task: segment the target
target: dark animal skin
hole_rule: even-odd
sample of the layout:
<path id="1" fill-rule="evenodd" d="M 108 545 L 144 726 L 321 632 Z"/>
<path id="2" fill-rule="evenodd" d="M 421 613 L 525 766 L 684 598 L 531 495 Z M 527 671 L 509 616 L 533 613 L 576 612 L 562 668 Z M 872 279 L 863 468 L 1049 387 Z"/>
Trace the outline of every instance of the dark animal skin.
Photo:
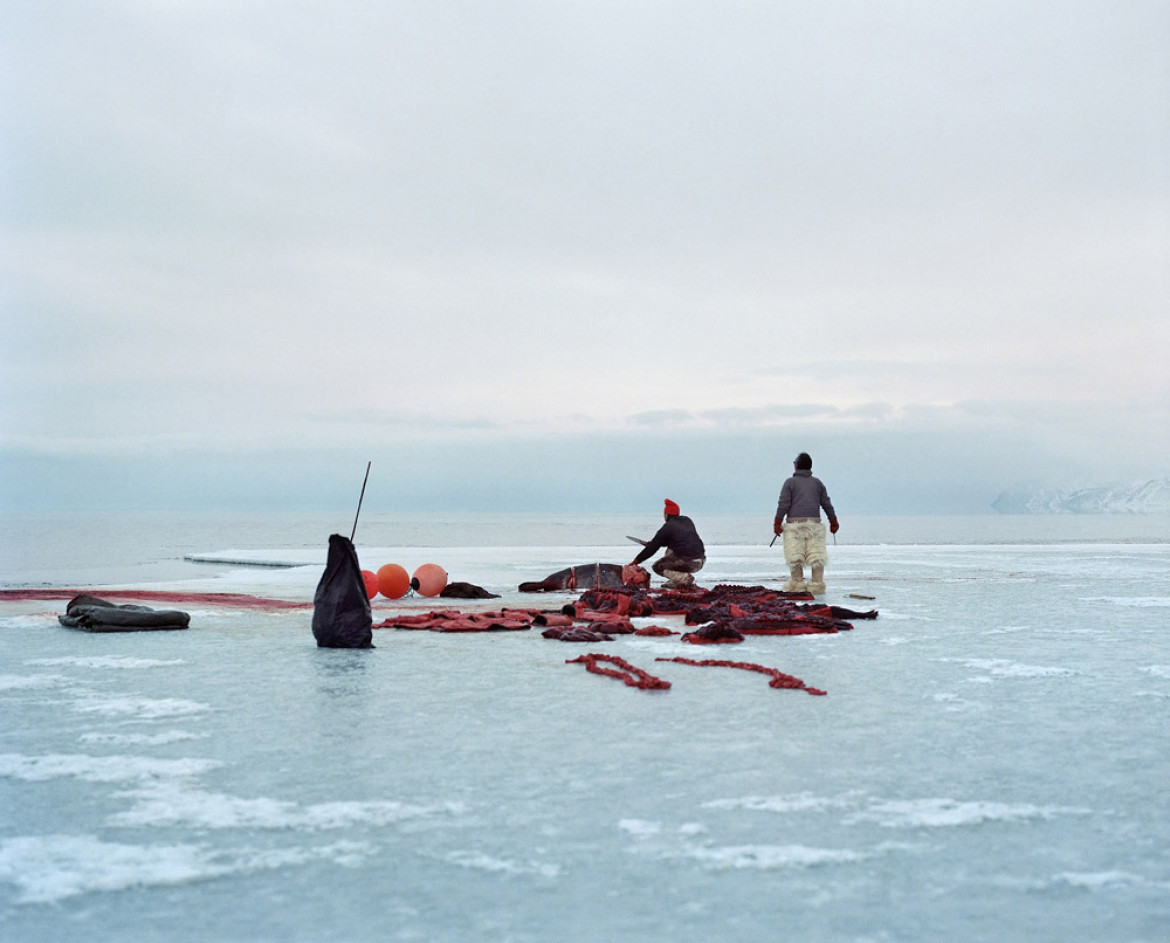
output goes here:
<path id="1" fill-rule="evenodd" d="M 443 598 L 478 599 L 488 599 L 501 598 L 496 594 L 492 594 L 482 587 L 466 582 L 449 582 L 439 595 Z"/>
<path id="2" fill-rule="evenodd" d="M 616 564 L 597 563 L 570 567 L 551 574 L 542 581 L 524 582 L 518 588 L 520 592 L 584 591 L 596 588 L 607 589 L 615 589 L 625 587 L 647 587 L 649 583 L 649 574 L 642 567 L 628 567 Z M 623 571 L 626 578 L 629 582 L 623 581 Z"/>

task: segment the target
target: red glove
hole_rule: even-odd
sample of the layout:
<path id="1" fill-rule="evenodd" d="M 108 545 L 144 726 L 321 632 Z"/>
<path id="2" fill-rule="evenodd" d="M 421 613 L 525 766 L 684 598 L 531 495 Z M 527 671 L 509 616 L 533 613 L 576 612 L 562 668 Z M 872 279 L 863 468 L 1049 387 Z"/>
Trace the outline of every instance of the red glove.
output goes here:
<path id="1" fill-rule="evenodd" d="M 778 536 L 782 534 L 782 518 L 774 518 L 774 523 L 773 527 L 774 531 L 774 534 Z"/>
<path id="2" fill-rule="evenodd" d="M 834 519 L 830 521 L 829 529 L 832 534 L 836 534 L 839 529 L 839 524 L 838 520 Z"/>

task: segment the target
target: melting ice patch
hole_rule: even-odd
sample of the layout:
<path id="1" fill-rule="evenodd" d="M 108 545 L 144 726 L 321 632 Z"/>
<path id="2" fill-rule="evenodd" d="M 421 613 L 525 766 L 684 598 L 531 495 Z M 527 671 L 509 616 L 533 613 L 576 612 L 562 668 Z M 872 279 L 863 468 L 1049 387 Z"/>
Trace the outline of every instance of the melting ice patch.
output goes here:
<path id="1" fill-rule="evenodd" d="M 172 730 L 153 734 L 129 733 L 98 733 L 94 732 L 83 734 L 78 739 L 84 743 L 91 743 L 117 745 L 161 745 L 181 741 L 208 738 L 209 734 Z"/>
<path id="2" fill-rule="evenodd" d="M 661 823 L 638 819 L 621 819 L 618 824 L 620 828 L 628 833 L 638 837 L 648 837 L 659 834 L 662 829 Z"/>
<path id="3" fill-rule="evenodd" d="M 964 699 L 951 692 L 938 692 L 928 696 L 937 703 L 946 705 L 943 709 L 948 712 L 960 712 L 985 711 L 989 708 L 983 703 Z"/>
<path id="4" fill-rule="evenodd" d="M 623 819 L 618 822 L 618 827 L 629 834 L 642 839 L 648 839 L 662 834 L 664 828 L 662 823 L 639 819 Z M 689 822 L 677 826 L 677 834 L 684 836 L 693 836 L 702 834 L 708 831 L 707 827 L 701 823 Z"/>
<path id="5" fill-rule="evenodd" d="M 202 713 L 211 709 L 209 704 L 178 698 L 152 698 L 136 695 L 93 691 L 73 678 L 60 675 L 37 674 L 33 675 L 0 675 L 0 693 L 8 691 L 62 690 L 72 699 L 71 708 L 78 713 L 145 720 L 185 716 Z M 45 664 L 76 666 L 80 662 L 92 662 L 92 667 L 140 668 L 167 665 L 173 663 L 146 659 L 44 659 Z"/>
<path id="6" fill-rule="evenodd" d="M 1041 879 L 1018 879 L 1005 876 L 994 882 L 1002 886 L 1034 892 L 1048 892 L 1056 890 L 1074 889 L 1080 891 L 1091 892 L 1138 887 L 1152 887 L 1164 890 L 1170 888 L 1170 883 L 1153 881 L 1135 873 L 1119 870 L 1105 870 L 1092 872 L 1078 872 L 1072 871 L 1056 873 L 1050 877 Z"/>
<path id="7" fill-rule="evenodd" d="M 1141 672 L 1156 678 L 1170 679 L 1170 666 L 1160 665 L 1153 665 L 1140 668 Z M 1139 697 L 1147 697 L 1157 699 L 1165 699 L 1170 698 L 1170 693 L 1162 691 L 1134 691 L 1132 696 Z"/>
<path id="8" fill-rule="evenodd" d="M 1138 876 L 1127 872 L 1112 870 L 1100 872 L 1066 872 L 1054 875 L 1050 883 L 1054 885 L 1062 885 L 1093 890 L 1105 887 L 1119 885 L 1145 883 L 1144 879 Z"/>
<path id="9" fill-rule="evenodd" d="M 73 683 L 71 679 L 63 676 L 53 675 L 0 675 L 0 691 L 42 690 L 54 688 Z"/>
<path id="10" fill-rule="evenodd" d="M 461 867 L 494 873 L 513 875 L 534 875 L 547 878 L 559 877 L 561 867 L 554 863 L 529 862 L 521 863 L 499 858 L 477 851 L 453 851 L 446 856 L 446 860 Z"/>
<path id="11" fill-rule="evenodd" d="M 867 859 L 869 855 L 849 850 L 813 848 L 799 845 L 741 845 L 718 847 L 694 847 L 669 855 L 671 857 L 693 859 L 714 870 L 747 869 L 769 870 L 808 867 L 830 864 L 859 862 Z"/>
<path id="12" fill-rule="evenodd" d="M 354 825 L 384 826 L 437 814 L 461 814 L 464 810 L 460 803 L 415 805 L 394 801 L 354 801 L 322 803 L 304 806 L 294 802 L 261 797 L 251 799 L 187 788 L 180 782 L 152 782 L 123 794 L 139 800 L 132 809 L 109 817 L 110 824 L 121 826 L 185 826 L 210 829 L 246 828 L 320 830 L 342 828 Z"/>
<path id="13" fill-rule="evenodd" d="M 182 845 L 137 846 L 102 842 L 90 836 L 53 836 L 13 838 L 0 842 L 0 879 L 19 888 L 18 901 L 26 903 L 50 902 L 90 891 L 111 891 L 142 885 L 177 884 L 227 873 L 231 869 L 214 863 L 212 855 L 202 848 Z"/>
<path id="14" fill-rule="evenodd" d="M 1048 819 L 1058 815 L 1089 814 L 1088 809 L 976 801 L 963 802 L 946 798 L 930 798 L 907 800 L 870 799 L 853 793 L 834 798 L 824 797 L 803 793 L 794 796 L 750 797 L 714 800 L 703 804 L 704 808 L 736 810 L 749 810 L 783 814 L 793 813 L 842 811 L 846 813 L 843 822 L 848 825 L 872 821 L 886 827 L 957 827 L 991 821 L 1015 821 L 1038 818 Z"/>
<path id="15" fill-rule="evenodd" d="M 10 838 L 0 842 L 0 880 L 17 886 L 20 903 L 48 903 L 93 891 L 115 891 L 142 886 L 172 885 L 216 878 L 230 874 L 266 870 L 323 859 L 345 866 L 357 866 L 370 851 L 367 845 L 345 841 L 314 849 L 216 852 L 200 845 L 135 845 L 104 842 L 86 835 L 52 835 Z"/>
<path id="16" fill-rule="evenodd" d="M 1070 676 L 1079 673 L 1072 669 L 1056 667 L 1037 666 L 1021 664 L 1002 659 L 967 659 L 941 658 L 941 662 L 955 662 L 973 669 L 982 670 L 995 677 L 1033 677 Z"/>
<path id="17" fill-rule="evenodd" d="M 887 828 L 944 827 L 960 827 L 992 822 L 1008 822 L 1035 819 L 1050 819 L 1059 815 L 1078 814 L 1090 814 L 1088 809 L 977 801 L 961 802 L 951 799 L 929 798 L 913 800 L 875 800 L 868 807 L 853 814 L 846 821 L 850 823 L 861 821 L 872 821 Z"/>
<path id="18" fill-rule="evenodd" d="M 181 665 L 185 663 L 183 659 L 165 660 L 138 658 L 126 656 L 93 656 L 87 657 L 71 656 L 63 657 L 26 660 L 25 664 L 33 666 L 69 666 L 91 668 L 135 669 Z"/>
<path id="19" fill-rule="evenodd" d="M 78 701 L 73 708 L 76 712 L 98 714 L 108 717 L 131 717 L 145 720 L 187 716 L 204 712 L 211 709 L 210 705 L 196 701 L 174 698 L 149 698 L 136 695 L 90 695 Z"/>
<path id="20" fill-rule="evenodd" d="M 158 759 L 136 756 L 93 756 L 82 754 L 56 754 L 40 756 L 30 756 L 18 754 L 2 754 L 0 758 L 0 776 L 30 782 L 46 781 L 57 778 L 73 778 L 88 782 L 115 783 L 193 777 L 222 765 L 217 761 L 198 759 Z"/>
<path id="21" fill-rule="evenodd" d="M 742 809 L 782 813 L 812 811 L 825 811 L 843 807 L 849 804 L 847 800 L 819 797 L 806 793 L 793 796 L 753 797 L 713 800 L 703 804 L 703 808 L 734 810 Z"/>
<path id="22" fill-rule="evenodd" d="M 118 826 L 187 826 L 209 829 L 246 828 L 316 830 L 335 829 L 358 825 L 377 827 L 440 814 L 456 816 L 465 812 L 463 803 L 453 802 L 418 805 L 386 800 L 329 802 L 307 805 L 264 797 L 249 799 L 193 788 L 190 780 L 222 765 L 219 761 L 199 759 L 159 759 L 137 756 L 98 756 L 63 754 L 36 756 L 5 754 L 0 755 L 0 777 L 30 782 L 42 782 L 60 778 L 71 778 L 86 782 L 121 784 L 128 786 L 120 795 L 137 801 L 129 810 L 109 816 L 108 823 Z"/>
<path id="23" fill-rule="evenodd" d="M 57 618 L 57 613 L 44 613 L 40 614 L 29 614 L 0 617 L 0 628 L 25 630 L 32 629 L 39 629 L 50 621 L 56 624 Z"/>

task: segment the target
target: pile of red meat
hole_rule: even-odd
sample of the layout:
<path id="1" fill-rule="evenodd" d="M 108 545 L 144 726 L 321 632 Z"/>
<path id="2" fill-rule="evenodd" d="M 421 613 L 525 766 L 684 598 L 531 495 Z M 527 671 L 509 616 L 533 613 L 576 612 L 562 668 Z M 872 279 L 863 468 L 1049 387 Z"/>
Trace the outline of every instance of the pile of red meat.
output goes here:
<path id="1" fill-rule="evenodd" d="M 540 628 L 545 638 L 576 642 L 608 641 L 618 634 L 666 635 L 675 633 L 666 627 L 651 625 L 636 630 L 630 620 L 661 615 L 682 615 L 686 624 L 698 628 L 684 634 L 681 640 L 699 645 L 741 642 L 746 635 L 796 635 L 839 632 L 853 628 L 849 620 L 877 618 L 877 611 L 858 612 L 836 606 L 817 604 L 809 594 L 789 594 L 759 586 L 722 585 L 705 590 L 596 589 L 585 592 L 578 600 L 558 610 L 514 609 L 480 612 L 439 609 L 420 614 L 391 616 L 373 627 L 453 632 L 502 631 Z"/>
<path id="2" fill-rule="evenodd" d="M 464 612 L 453 609 L 437 609 L 415 615 L 404 614 L 391 616 L 382 622 L 373 624 L 373 628 L 391 628 L 409 630 L 426 630 L 440 632 L 471 632 L 527 630 L 535 626 L 560 625 L 571 626 L 574 622 L 569 616 L 556 612 L 547 612 L 531 609 L 516 609 L 504 608 L 496 611 Z"/>
<path id="3" fill-rule="evenodd" d="M 751 587 L 722 584 L 708 590 L 649 591 L 592 590 L 583 594 L 573 608 L 578 619 L 625 618 L 629 616 L 683 615 L 686 624 L 699 627 L 683 635 L 683 641 L 699 644 L 733 643 L 743 641 L 745 635 L 795 635 L 833 633 L 853 629 L 850 620 L 877 618 L 877 611 L 859 612 L 841 607 L 817 604 L 809 594 L 791 594 L 756 586 Z"/>

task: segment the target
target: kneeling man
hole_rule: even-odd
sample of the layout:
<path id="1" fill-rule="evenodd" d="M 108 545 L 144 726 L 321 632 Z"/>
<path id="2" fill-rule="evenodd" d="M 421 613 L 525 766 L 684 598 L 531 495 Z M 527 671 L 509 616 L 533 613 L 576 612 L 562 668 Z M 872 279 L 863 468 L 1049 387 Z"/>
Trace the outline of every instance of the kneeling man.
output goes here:
<path id="1" fill-rule="evenodd" d="M 664 504 L 664 524 L 633 560 L 632 565 L 639 565 L 663 547 L 668 549 L 661 559 L 652 564 L 653 571 L 666 579 L 663 589 L 693 588 L 695 582 L 692 574 L 699 571 L 705 565 L 705 548 L 691 519 L 680 514 L 679 505 L 667 498 Z"/>

